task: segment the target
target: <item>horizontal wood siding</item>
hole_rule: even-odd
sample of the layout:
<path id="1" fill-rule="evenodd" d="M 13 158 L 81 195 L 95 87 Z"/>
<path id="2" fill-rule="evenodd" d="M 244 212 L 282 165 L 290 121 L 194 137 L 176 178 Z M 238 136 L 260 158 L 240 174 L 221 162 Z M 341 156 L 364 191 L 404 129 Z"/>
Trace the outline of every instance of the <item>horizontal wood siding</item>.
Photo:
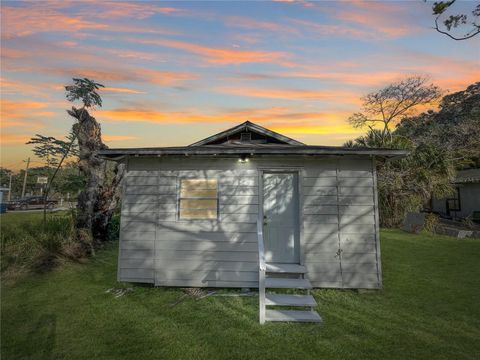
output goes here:
<path id="1" fill-rule="evenodd" d="M 119 279 L 123 281 L 151 282 L 159 286 L 204 287 L 258 287 L 258 253 L 256 227 L 260 203 L 258 173 L 258 168 L 272 168 L 293 167 L 301 169 L 303 228 L 302 249 L 309 279 L 315 287 L 351 288 L 378 288 L 380 283 L 377 268 L 376 238 L 374 198 L 374 185 L 371 160 L 364 158 L 340 157 L 306 158 L 252 157 L 248 163 L 241 163 L 231 158 L 130 158 L 122 206 L 119 267 Z M 178 220 L 178 186 L 180 179 L 216 179 L 218 183 L 218 218 L 209 220 Z"/>
<path id="2" fill-rule="evenodd" d="M 144 192 L 157 195 L 158 210 L 156 216 L 154 250 L 152 255 L 155 266 L 154 279 L 156 285 L 173 286 L 205 286 L 250 287 L 257 286 L 258 270 L 258 257 L 256 233 L 256 220 L 258 216 L 258 187 L 257 170 L 240 167 L 236 169 L 228 168 L 233 162 L 217 161 L 160 161 L 152 158 L 152 164 L 137 162 L 132 166 L 135 176 L 152 175 L 152 172 L 145 173 L 149 167 L 155 168 L 158 179 L 158 188 L 156 192 L 151 189 L 135 188 L 131 189 L 140 195 Z M 178 185 L 180 179 L 216 179 L 218 183 L 218 215 L 216 219 L 208 220 L 180 220 L 177 215 Z M 124 219 L 130 224 L 138 220 L 129 213 Z M 150 220 L 152 216 L 146 215 L 142 220 Z M 139 205 L 130 205 L 133 211 Z M 144 241 L 139 247 L 150 244 Z M 133 247 L 132 243 L 128 242 L 126 247 Z M 129 205 L 135 201 L 128 199 Z"/>
<path id="3" fill-rule="evenodd" d="M 320 163 L 314 168 L 304 172 L 304 177 L 302 182 L 304 198 L 303 205 L 303 248 L 305 264 L 308 270 L 308 277 L 314 287 L 355 288 L 378 288 L 381 284 L 377 267 L 375 214 L 374 199 L 374 185 L 371 159 L 355 159 L 343 157 L 324 165 Z"/>
<path id="4" fill-rule="evenodd" d="M 154 283 L 155 274 L 154 257 L 154 249 L 157 217 L 159 209 L 158 202 L 158 177 L 155 171 L 128 171 L 124 183 L 124 187 L 120 225 L 120 235 L 119 258 L 118 279 L 121 281 L 133 282 Z"/>

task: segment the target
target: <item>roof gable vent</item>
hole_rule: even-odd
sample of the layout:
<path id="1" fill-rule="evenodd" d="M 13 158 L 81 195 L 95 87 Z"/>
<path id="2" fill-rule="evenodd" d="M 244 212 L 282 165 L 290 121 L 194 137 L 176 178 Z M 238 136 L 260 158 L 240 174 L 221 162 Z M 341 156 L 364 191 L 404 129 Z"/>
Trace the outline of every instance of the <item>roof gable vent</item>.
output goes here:
<path id="1" fill-rule="evenodd" d="M 240 141 L 243 142 L 251 142 L 252 139 L 251 134 L 250 132 L 244 132 L 240 134 Z"/>

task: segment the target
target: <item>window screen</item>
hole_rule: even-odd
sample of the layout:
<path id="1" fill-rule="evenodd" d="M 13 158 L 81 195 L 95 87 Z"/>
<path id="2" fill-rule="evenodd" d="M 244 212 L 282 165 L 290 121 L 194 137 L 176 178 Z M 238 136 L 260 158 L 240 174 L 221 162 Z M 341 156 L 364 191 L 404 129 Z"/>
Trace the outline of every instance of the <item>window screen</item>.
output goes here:
<path id="1" fill-rule="evenodd" d="M 216 219 L 218 211 L 217 210 L 218 202 L 217 179 L 181 179 L 180 184 L 179 211 L 179 219 Z"/>
<path id="2" fill-rule="evenodd" d="M 448 214 L 450 211 L 461 211 L 460 199 L 459 192 L 459 188 L 456 188 L 456 190 L 454 195 L 452 198 L 446 199 L 447 205 L 447 210 Z"/>

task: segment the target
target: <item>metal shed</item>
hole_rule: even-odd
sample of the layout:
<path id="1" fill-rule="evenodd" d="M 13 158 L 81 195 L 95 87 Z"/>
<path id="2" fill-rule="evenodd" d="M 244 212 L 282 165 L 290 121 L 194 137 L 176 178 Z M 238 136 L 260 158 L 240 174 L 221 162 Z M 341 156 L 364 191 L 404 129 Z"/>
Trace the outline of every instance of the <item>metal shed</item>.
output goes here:
<path id="1" fill-rule="evenodd" d="M 382 280 L 377 203 L 375 157 L 392 158 L 406 155 L 402 150 L 309 146 L 248 121 L 186 147 L 170 147 L 102 150 L 99 155 L 109 159 L 125 162 L 127 170 L 122 204 L 118 281 L 153 283 L 157 286 L 259 288 L 260 298 L 260 321 L 320 321 L 319 315 L 312 311 L 270 310 L 270 306 L 279 305 L 313 307 L 316 301 L 309 295 L 293 295 L 266 293 L 268 288 L 307 289 L 312 287 L 381 289 Z"/>

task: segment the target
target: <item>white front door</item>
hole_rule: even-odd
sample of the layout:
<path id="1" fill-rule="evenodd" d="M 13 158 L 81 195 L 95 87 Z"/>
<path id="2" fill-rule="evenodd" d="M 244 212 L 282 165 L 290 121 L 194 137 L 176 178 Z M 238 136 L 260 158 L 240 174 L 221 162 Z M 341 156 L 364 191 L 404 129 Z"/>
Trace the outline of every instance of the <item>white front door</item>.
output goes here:
<path id="1" fill-rule="evenodd" d="M 263 178 L 263 202 L 265 255 L 267 262 L 282 263 L 299 263 L 300 259 L 299 254 L 299 212 L 298 189 L 298 173 L 264 173 Z"/>

